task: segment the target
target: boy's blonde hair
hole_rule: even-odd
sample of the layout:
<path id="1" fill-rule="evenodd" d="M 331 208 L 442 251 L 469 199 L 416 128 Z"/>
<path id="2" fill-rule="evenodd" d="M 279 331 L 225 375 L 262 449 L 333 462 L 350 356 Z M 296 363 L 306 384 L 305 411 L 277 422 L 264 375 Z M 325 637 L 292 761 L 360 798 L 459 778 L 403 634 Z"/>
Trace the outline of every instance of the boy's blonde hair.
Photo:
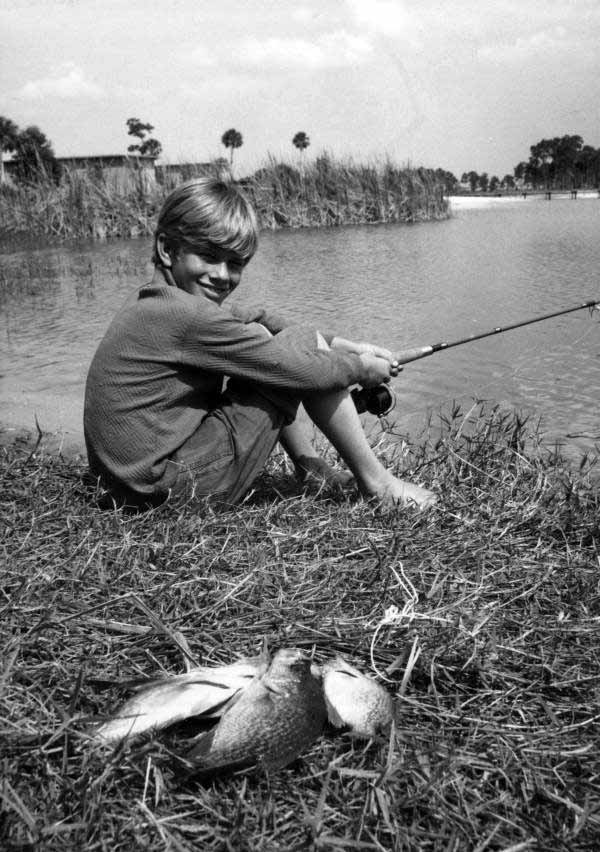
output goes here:
<path id="1" fill-rule="evenodd" d="M 156 246 L 157 237 L 162 232 L 165 236 L 165 244 L 176 252 L 183 250 L 201 254 L 215 246 L 234 251 L 247 263 L 256 251 L 258 243 L 258 228 L 256 216 L 250 203 L 239 186 L 229 178 L 206 176 L 183 183 L 167 196 L 160 211 L 155 232 L 152 261 L 156 264 L 160 264 Z"/>

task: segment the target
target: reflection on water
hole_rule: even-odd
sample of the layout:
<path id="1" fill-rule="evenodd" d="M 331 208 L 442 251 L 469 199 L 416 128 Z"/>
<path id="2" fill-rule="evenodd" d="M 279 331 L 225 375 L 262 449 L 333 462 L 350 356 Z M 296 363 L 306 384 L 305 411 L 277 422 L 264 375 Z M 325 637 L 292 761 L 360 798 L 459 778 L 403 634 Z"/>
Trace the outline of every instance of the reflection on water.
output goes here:
<path id="1" fill-rule="evenodd" d="M 597 269 L 600 265 L 600 202 L 594 199 L 511 204 L 475 210 L 459 209 L 450 221 L 409 226 L 393 225 L 264 233 L 258 251 L 235 298 L 242 302 L 257 301 L 282 308 L 296 320 L 396 349 L 451 340 L 600 297 Z M 33 427 L 36 414 L 42 428 L 80 435 L 83 386 L 89 360 L 112 315 L 130 292 L 150 277 L 148 239 L 53 248 L 6 250 L 0 257 L 0 334 L 2 422 Z M 600 331 L 597 320 L 583 311 L 446 351 L 407 366 L 394 385 L 400 399 L 395 413 L 400 430 L 413 430 L 423 423 L 428 411 L 456 399 L 468 406 L 474 397 L 491 399 L 532 411 L 540 416 L 549 441 L 566 439 L 571 448 L 593 448 L 600 437 Z"/>

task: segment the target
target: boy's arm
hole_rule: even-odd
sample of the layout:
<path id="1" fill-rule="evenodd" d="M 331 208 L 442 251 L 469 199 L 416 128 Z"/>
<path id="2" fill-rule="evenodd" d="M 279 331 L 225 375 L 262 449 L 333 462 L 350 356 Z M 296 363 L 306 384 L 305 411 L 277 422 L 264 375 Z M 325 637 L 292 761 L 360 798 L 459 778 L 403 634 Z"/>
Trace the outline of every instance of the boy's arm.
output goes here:
<path id="1" fill-rule="evenodd" d="M 293 324 L 288 318 L 281 314 L 265 308 L 256 306 L 243 306 L 236 304 L 230 304 L 228 307 L 233 317 L 244 324 L 257 323 L 261 324 L 273 334 L 278 334 L 279 332 Z"/>
<path id="2" fill-rule="evenodd" d="M 235 304 L 231 304 L 228 306 L 232 315 L 236 319 L 244 324 L 259 323 L 274 335 L 280 333 L 283 329 L 288 328 L 296 324 L 285 315 L 275 311 L 256 306 L 242 306 Z M 335 338 L 334 334 L 330 332 L 325 332 L 320 329 L 319 330 L 328 343 L 333 347 L 332 342 Z M 355 351 L 349 349 L 345 351 Z"/>
<path id="3" fill-rule="evenodd" d="M 209 302 L 201 311 L 186 312 L 186 325 L 181 329 L 180 352 L 183 362 L 198 368 L 301 394 L 345 388 L 355 384 L 373 385 L 373 362 L 385 363 L 371 355 L 339 350 L 320 349 L 318 345 L 316 329 L 302 325 L 291 325 L 272 336 L 266 335 L 257 322 L 244 323 L 235 317 L 232 311 L 212 306 Z"/>

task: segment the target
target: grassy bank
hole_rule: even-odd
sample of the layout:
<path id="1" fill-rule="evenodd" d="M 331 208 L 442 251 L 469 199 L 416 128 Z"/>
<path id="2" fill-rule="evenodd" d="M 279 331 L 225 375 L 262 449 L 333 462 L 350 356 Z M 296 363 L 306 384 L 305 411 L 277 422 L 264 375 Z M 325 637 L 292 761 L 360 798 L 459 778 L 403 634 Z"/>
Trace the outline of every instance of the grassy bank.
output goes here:
<path id="1" fill-rule="evenodd" d="M 367 165 L 336 161 L 323 154 L 308 165 L 298 168 L 271 160 L 254 174 L 241 180 L 257 210 L 262 228 L 296 227 L 391 222 L 409 222 L 447 217 L 447 204 L 443 197 L 443 187 L 432 170 L 395 167 L 389 162 Z M 156 214 L 165 196 L 174 184 L 149 183 L 142 173 L 132 168 L 128 174 L 120 177 L 120 189 L 99 178 L 91 171 L 64 171 L 58 184 L 48 179 L 32 185 L 7 186 L 0 189 L 0 229 L 6 235 L 26 234 L 48 238 L 97 238 L 138 236 L 152 233 Z M 188 167 L 186 177 L 195 176 Z"/>
<path id="2" fill-rule="evenodd" d="M 593 850 L 600 844 L 600 670 L 599 501 L 588 462 L 574 473 L 559 459 L 525 443 L 529 427 L 512 414 L 474 409 L 467 418 L 458 409 L 443 417 L 441 438 L 397 445 L 382 437 L 377 450 L 411 477 L 435 486 L 443 496 L 441 507 L 424 516 L 404 509 L 385 514 L 356 498 L 301 493 L 278 457 L 243 507 L 219 514 L 175 503 L 141 516 L 97 508 L 81 464 L 16 446 L 2 450 L 2 566 L 0 609 L 0 766 L 0 845 L 3 849 L 86 850 L 364 849 L 383 850 Z M 274 775 L 177 784 L 171 754 L 181 751 L 190 731 L 183 728 L 105 753 L 89 746 L 84 733 L 90 719 L 110 711 L 124 696 L 119 682 L 183 670 L 183 649 L 197 662 L 230 662 L 237 654 L 256 651 L 265 636 L 272 650 L 283 645 L 314 649 L 319 661 L 337 650 L 367 672 L 373 663 L 398 699 L 396 726 L 390 741 L 366 744 L 329 731 L 294 765 Z"/>

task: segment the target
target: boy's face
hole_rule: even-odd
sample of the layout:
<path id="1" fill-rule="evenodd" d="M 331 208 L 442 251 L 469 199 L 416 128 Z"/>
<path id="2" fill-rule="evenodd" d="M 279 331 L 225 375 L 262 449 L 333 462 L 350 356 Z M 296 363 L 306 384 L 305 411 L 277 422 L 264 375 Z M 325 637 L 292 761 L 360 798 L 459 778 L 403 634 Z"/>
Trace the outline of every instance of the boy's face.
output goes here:
<path id="1" fill-rule="evenodd" d="M 220 305 L 226 297 L 230 295 L 240 282 L 242 272 L 246 262 L 235 252 L 217 246 L 213 246 L 200 254 L 181 249 L 177 254 L 171 258 L 171 272 L 178 287 L 195 296 L 203 296 Z"/>

